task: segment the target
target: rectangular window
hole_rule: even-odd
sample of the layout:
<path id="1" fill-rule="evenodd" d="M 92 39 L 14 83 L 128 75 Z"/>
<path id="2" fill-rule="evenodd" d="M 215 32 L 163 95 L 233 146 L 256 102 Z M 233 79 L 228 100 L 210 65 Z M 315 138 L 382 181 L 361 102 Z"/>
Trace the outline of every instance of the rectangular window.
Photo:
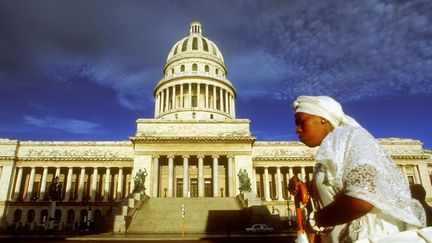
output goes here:
<path id="1" fill-rule="evenodd" d="M 190 189 L 191 197 L 198 197 L 198 179 L 194 178 L 191 178 L 190 185 Z"/>

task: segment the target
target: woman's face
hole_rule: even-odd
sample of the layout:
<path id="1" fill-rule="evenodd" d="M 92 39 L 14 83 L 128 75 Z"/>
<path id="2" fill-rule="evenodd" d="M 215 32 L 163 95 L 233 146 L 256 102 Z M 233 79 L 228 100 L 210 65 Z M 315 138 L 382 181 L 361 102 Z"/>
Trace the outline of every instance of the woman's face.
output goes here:
<path id="1" fill-rule="evenodd" d="M 326 120 L 321 117 L 300 112 L 295 114 L 296 133 L 298 136 L 300 141 L 309 147 L 314 147 L 319 146 L 328 133 L 330 133 L 333 129 L 332 125 Z"/>

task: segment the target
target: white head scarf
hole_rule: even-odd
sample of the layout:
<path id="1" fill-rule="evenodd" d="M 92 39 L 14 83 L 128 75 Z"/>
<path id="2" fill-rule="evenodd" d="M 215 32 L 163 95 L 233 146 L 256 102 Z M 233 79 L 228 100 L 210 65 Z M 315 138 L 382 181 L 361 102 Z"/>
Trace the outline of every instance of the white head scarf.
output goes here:
<path id="1" fill-rule="evenodd" d="M 355 121 L 355 119 L 344 114 L 343 110 L 340 104 L 336 101 L 330 97 L 326 96 L 300 96 L 293 102 L 294 112 L 296 113 L 300 112 L 322 117 L 330 122 L 334 128 L 341 126 L 353 126 L 360 127 L 360 124 Z"/>

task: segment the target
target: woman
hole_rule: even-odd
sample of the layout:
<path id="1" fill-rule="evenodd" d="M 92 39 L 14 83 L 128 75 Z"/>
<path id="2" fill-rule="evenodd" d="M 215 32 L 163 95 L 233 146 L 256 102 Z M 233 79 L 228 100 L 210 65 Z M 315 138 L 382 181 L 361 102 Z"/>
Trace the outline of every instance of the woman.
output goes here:
<path id="1" fill-rule="evenodd" d="M 299 96 L 294 104 L 296 132 L 301 142 L 310 147 L 319 147 L 315 158 L 316 162 L 310 193 L 316 210 L 313 214 L 315 221 L 315 229 L 321 230 L 320 237 L 323 242 L 348 242 L 382 235 L 391 234 L 410 229 L 425 226 L 425 214 L 420 204 L 410 197 L 409 189 L 405 179 L 396 166 L 386 154 L 374 138 L 352 118 L 344 114 L 341 105 L 330 97 L 322 96 Z M 297 195 L 299 184 L 304 183 L 293 177 L 290 181 L 289 190 L 295 196 Z"/>

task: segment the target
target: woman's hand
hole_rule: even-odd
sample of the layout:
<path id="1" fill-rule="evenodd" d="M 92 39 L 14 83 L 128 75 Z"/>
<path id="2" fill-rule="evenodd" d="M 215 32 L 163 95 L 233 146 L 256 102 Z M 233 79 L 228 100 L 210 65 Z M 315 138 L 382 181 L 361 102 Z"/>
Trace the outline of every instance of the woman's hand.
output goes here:
<path id="1" fill-rule="evenodd" d="M 365 215 L 375 207 L 373 205 L 367 202 L 360 199 L 354 198 L 343 194 L 338 197 L 331 203 L 325 207 L 321 210 L 315 212 L 315 221 L 317 226 L 322 227 L 334 226 L 337 225 L 350 222 L 355 219 L 359 218 Z"/>
<path id="2" fill-rule="evenodd" d="M 288 187 L 288 191 L 300 202 L 303 204 L 306 204 L 309 198 L 309 193 L 307 187 L 305 183 L 299 180 L 299 179 L 295 174 L 289 181 Z"/>

